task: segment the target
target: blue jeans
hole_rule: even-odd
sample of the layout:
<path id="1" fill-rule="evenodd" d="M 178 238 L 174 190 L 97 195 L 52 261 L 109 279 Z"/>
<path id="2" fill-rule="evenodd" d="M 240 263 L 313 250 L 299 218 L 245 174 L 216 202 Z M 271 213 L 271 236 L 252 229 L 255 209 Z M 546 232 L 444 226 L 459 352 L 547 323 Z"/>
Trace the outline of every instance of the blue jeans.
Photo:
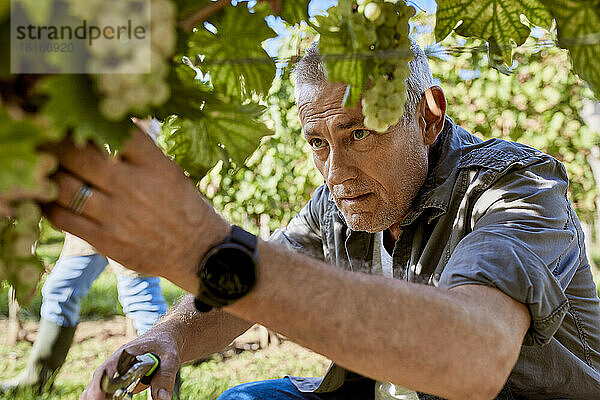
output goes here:
<path id="1" fill-rule="evenodd" d="M 41 317 L 62 326 L 76 326 L 79 318 L 81 300 L 87 295 L 93 282 L 107 266 L 107 259 L 99 254 L 81 256 L 72 256 L 59 259 L 54 268 L 47 278 L 42 290 L 43 300 L 41 310 Z M 117 274 L 117 285 L 120 302 L 126 315 L 133 320 L 134 325 L 139 335 L 148 330 L 167 309 L 160 285 L 160 279 L 156 277 L 139 277 Z"/>
<path id="2" fill-rule="evenodd" d="M 287 377 L 281 379 L 277 379 L 253 382 L 247 383 L 232 387 L 224 392 L 217 400 L 374 400 L 374 386 L 372 382 L 370 383 L 363 382 L 359 384 L 351 383 L 347 383 L 340 389 L 334 392 L 328 393 L 308 393 L 300 392 Z"/>

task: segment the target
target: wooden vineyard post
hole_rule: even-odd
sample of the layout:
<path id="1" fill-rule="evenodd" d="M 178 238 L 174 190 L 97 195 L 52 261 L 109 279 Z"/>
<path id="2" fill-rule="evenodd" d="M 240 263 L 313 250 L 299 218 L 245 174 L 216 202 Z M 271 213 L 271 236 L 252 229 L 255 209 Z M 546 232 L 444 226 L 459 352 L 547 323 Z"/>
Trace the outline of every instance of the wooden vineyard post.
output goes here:
<path id="1" fill-rule="evenodd" d="M 126 338 L 129 342 L 130 341 L 136 338 L 138 335 L 137 331 L 135 327 L 132 319 L 128 317 L 126 317 Z"/>

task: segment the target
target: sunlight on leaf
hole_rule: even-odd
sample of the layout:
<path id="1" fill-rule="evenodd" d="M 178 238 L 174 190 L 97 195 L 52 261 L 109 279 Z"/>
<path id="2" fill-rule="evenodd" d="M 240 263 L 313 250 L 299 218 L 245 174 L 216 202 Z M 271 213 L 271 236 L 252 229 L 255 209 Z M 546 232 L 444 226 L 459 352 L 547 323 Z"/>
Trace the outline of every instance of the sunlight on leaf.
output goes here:
<path id="1" fill-rule="evenodd" d="M 574 69 L 581 78 L 586 80 L 596 95 L 596 98 L 600 99 L 600 69 L 598 65 L 598 58 L 600 54 L 600 5 L 598 1 L 552 0 L 545 3 L 551 9 L 557 20 L 558 37 L 560 46 L 569 50 Z"/>
<path id="2" fill-rule="evenodd" d="M 438 0 L 438 6 L 435 33 L 437 41 L 442 41 L 454 28 L 461 36 L 475 37 L 487 40 L 493 39 L 497 44 L 504 61 L 509 67 L 512 63 L 512 50 L 511 39 L 519 46 L 524 43 L 529 35 L 530 29 L 520 21 L 520 17 L 522 13 L 534 24 L 548 29 L 552 22 L 552 17 L 542 2 L 537 0 L 491 0 L 483 1 L 461 0 Z"/>

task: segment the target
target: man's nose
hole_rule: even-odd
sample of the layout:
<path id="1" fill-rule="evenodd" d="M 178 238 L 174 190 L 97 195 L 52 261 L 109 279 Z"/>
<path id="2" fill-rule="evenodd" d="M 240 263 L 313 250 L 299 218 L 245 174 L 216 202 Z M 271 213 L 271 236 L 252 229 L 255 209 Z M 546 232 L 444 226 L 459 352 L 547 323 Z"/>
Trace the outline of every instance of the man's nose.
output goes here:
<path id="1" fill-rule="evenodd" d="M 332 185 L 336 185 L 357 177 L 356 169 L 353 165 L 349 156 L 345 152 L 336 149 L 332 149 L 329 156 L 327 170 L 327 176 L 325 180 Z"/>

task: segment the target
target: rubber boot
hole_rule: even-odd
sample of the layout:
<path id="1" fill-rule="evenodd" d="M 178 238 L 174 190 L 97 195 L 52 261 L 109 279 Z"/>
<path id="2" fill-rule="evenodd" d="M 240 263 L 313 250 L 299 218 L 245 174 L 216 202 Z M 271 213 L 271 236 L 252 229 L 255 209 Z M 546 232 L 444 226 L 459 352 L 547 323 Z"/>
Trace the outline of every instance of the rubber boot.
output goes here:
<path id="1" fill-rule="evenodd" d="M 69 349 L 72 343 L 76 327 L 62 327 L 53 322 L 41 319 L 37 336 L 26 367 L 18 376 L 12 379 L 4 381 L 0 381 L 0 393 L 14 392 L 23 390 L 34 391 L 41 393 L 50 389 L 57 372 L 64 362 Z"/>

